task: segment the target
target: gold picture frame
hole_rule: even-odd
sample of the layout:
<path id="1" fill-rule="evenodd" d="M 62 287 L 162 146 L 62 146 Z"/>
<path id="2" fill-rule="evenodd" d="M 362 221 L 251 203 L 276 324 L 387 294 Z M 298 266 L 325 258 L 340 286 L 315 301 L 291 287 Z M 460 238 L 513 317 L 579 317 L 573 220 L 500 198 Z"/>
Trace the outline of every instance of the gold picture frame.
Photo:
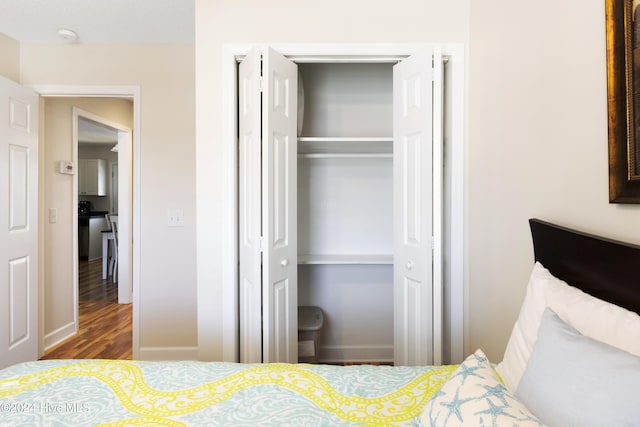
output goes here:
<path id="1" fill-rule="evenodd" d="M 640 9 L 637 9 L 640 0 L 606 0 L 606 23 L 608 123 L 609 167 L 609 203 L 640 203 Z M 634 13 L 638 18 L 634 20 Z"/>

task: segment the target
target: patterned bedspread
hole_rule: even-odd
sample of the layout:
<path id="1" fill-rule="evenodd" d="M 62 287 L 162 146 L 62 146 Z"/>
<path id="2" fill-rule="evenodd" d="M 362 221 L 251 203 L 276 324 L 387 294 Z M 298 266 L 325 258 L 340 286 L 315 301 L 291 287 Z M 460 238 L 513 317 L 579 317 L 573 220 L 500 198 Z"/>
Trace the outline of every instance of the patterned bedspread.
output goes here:
<path id="1" fill-rule="evenodd" d="M 147 362 L 88 360 L 50 360 L 20 364 L 0 371 L 0 425 L 23 426 L 191 426 L 196 425 L 219 426 L 303 426 L 390 425 L 415 426 L 419 424 L 417 418 L 428 400 L 433 397 L 457 366 L 422 367 L 296 365 L 280 364 L 253 365 L 216 362 Z"/>

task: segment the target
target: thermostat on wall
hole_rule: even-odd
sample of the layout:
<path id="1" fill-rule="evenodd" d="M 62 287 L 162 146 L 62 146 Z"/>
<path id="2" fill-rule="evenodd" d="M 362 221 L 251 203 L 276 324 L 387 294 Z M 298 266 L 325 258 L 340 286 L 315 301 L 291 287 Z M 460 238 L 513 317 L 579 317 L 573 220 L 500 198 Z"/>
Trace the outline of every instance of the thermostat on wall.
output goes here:
<path id="1" fill-rule="evenodd" d="M 76 171 L 76 165 L 74 162 L 62 160 L 58 162 L 58 172 L 62 174 L 64 174 L 75 175 Z"/>

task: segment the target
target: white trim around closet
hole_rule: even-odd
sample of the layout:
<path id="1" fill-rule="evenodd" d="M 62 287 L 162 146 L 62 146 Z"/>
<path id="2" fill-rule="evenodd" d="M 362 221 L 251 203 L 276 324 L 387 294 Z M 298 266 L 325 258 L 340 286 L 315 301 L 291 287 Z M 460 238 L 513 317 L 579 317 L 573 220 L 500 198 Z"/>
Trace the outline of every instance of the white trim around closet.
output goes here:
<path id="1" fill-rule="evenodd" d="M 443 256 L 447 259 L 444 275 L 449 279 L 449 298 L 445 304 L 445 311 L 449 313 L 449 334 L 443 339 L 449 343 L 450 353 L 446 363 L 460 363 L 464 355 L 464 253 L 464 184 L 465 180 L 464 159 L 465 146 L 464 125 L 464 93 L 465 73 L 464 46 L 460 44 L 270 44 L 268 45 L 286 56 L 304 58 L 303 62 L 310 62 L 310 58 L 339 57 L 356 62 L 390 62 L 412 54 L 421 48 L 438 46 L 447 61 L 447 72 L 449 80 L 450 102 L 446 108 L 449 122 L 451 173 L 451 203 L 447 215 L 450 231 L 449 252 Z M 223 179 L 222 197 L 224 232 L 220 237 L 224 248 L 222 263 L 222 327 L 223 361 L 237 361 L 238 353 L 237 234 L 237 206 L 236 202 L 237 182 L 237 119 L 236 115 L 237 95 L 237 59 L 247 54 L 250 49 L 261 43 L 245 44 L 227 44 L 223 46 L 222 60 L 223 94 L 223 167 L 221 171 Z M 211 285 L 198 281 L 198 288 Z M 206 330 L 208 325 L 199 325 L 199 329 Z"/>

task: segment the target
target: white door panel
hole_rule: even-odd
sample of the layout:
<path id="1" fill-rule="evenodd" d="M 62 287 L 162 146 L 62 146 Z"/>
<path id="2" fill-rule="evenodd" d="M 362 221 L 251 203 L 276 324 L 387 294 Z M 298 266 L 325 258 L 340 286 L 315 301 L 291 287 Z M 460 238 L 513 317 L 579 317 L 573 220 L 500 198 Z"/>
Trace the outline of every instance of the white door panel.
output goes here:
<path id="1" fill-rule="evenodd" d="M 239 198 L 239 253 L 240 261 L 239 284 L 239 295 L 240 363 L 258 363 L 262 361 L 262 308 L 261 223 L 261 98 L 260 90 L 261 56 L 259 49 L 253 49 L 245 58 L 239 67 Z"/>
<path id="2" fill-rule="evenodd" d="M 0 281 L 0 313 L 4 313 L 0 319 L 0 368 L 19 362 L 38 359 L 37 300 L 37 196 L 38 174 L 38 97 L 36 93 L 0 76 L 0 193 Z"/>
<path id="3" fill-rule="evenodd" d="M 290 321 L 289 316 L 291 312 L 288 303 L 290 299 L 289 293 L 291 285 L 288 278 L 274 284 L 271 289 L 272 301 L 272 344 L 270 348 L 270 362 L 287 362 L 292 363 L 298 360 L 290 360 L 290 354 L 291 338 L 289 335 L 288 322 Z M 294 347 L 297 348 L 294 341 Z M 295 312 L 297 317 L 297 309 Z"/>
<path id="4" fill-rule="evenodd" d="M 396 365 L 430 365 L 433 360 L 432 327 L 432 138 L 432 61 L 431 52 L 424 52 L 406 59 L 394 67 L 394 262 L 394 357 Z"/>
<path id="5" fill-rule="evenodd" d="M 262 166 L 263 192 L 262 224 L 264 244 L 263 265 L 263 362 L 297 362 L 297 181 L 297 65 L 272 49 L 268 47 L 263 56 Z"/>

